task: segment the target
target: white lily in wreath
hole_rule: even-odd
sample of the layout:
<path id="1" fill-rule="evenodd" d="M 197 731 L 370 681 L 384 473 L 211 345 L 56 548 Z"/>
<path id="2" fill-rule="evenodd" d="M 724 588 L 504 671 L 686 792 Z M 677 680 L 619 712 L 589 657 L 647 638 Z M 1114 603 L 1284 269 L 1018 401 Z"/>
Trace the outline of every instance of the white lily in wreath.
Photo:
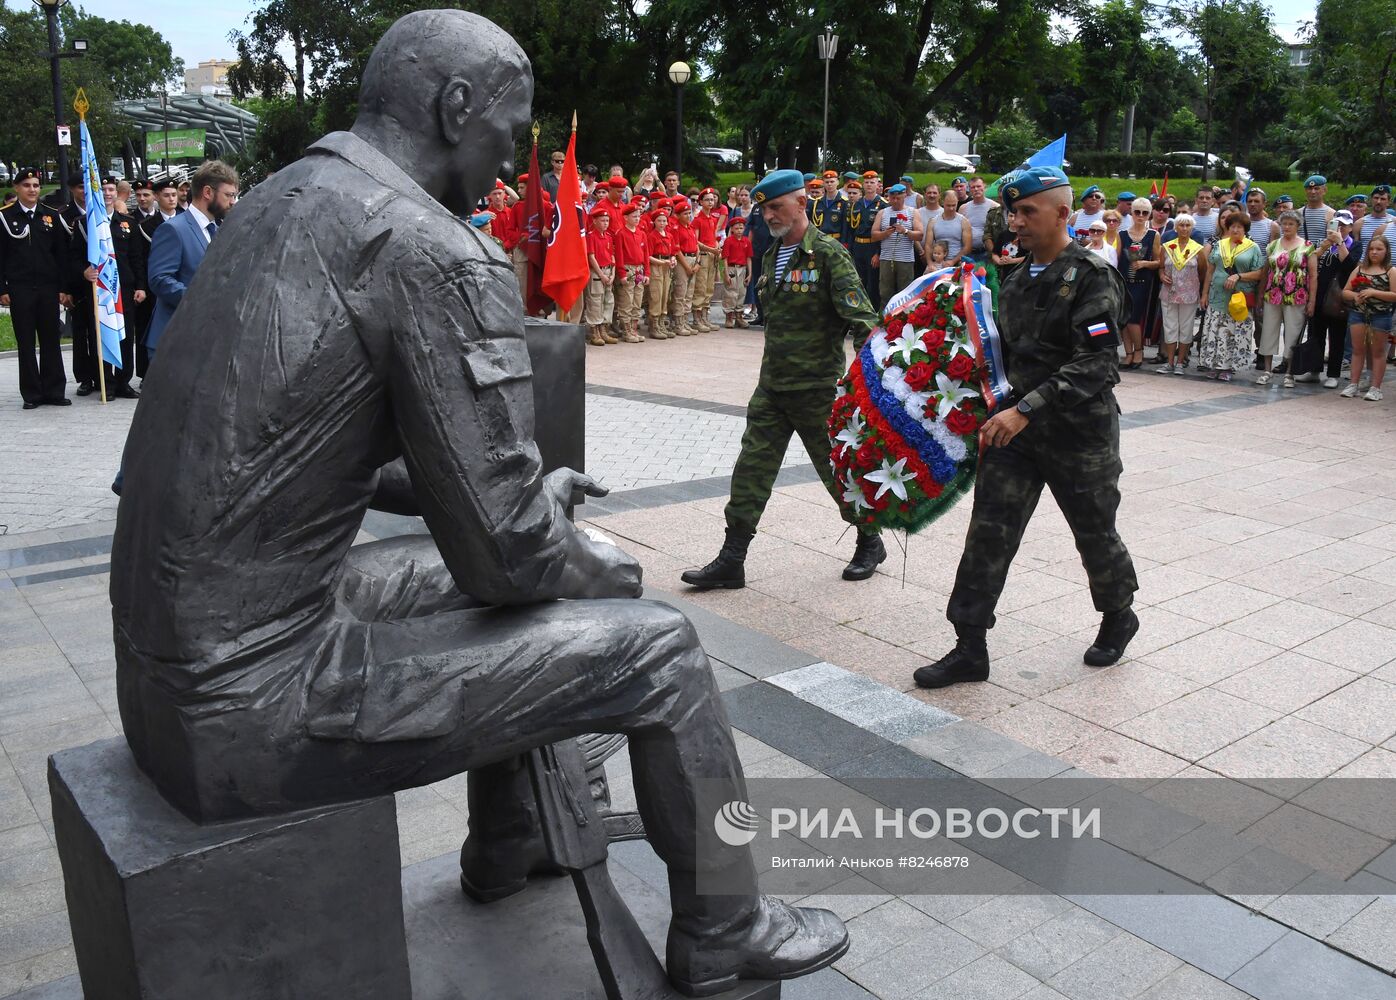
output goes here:
<path id="1" fill-rule="evenodd" d="M 946 346 L 949 351 L 947 361 L 954 359 L 958 353 L 963 353 L 972 360 L 975 358 L 974 349 L 967 328 L 961 327 L 947 332 Z"/>
<path id="2" fill-rule="evenodd" d="M 925 349 L 920 335 L 908 323 L 902 334 L 895 340 L 891 342 L 891 353 L 901 353 L 904 366 L 909 366 L 912 362 L 912 352 Z"/>
<path id="3" fill-rule="evenodd" d="M 842 483 L 843 487 L 842 498 L 844 502 L 851 505 L 856 515 L 863 508 L 871 509 L 862 490 L 858 485 L 851 472 L 845 472 Z"/>
<path id="4" fill-rule="evenodd" d="M 840 453 L 844 448 L 858 448 L 866 428 L 866 424 L 862 418 L 860 410 L 855 409 L 844 426 L 835 436 L 834 440 L 840 447 Z"/>
<path id="5" fill-rule="evenodd" d="M 932 398 L 936 401 L 937 415 L 940 420 L 944 420 L 962 401 L 979 397 L 977 392 L 950 378 L 943 372 L 936 372 L 937 389 L 932 393 Z"/>
<path id="6" fill-rule="evenodd" d="M 894 465 L 883 459 L 881 468 L 865 474 L 863 478 L 880 485 L 873 499 L 879 499 L 889 490 L 902 501 L 908 500 L 906 483 L 914 481 L 914 474 L 905 471 L 906 458 L 900 458 Z"/>

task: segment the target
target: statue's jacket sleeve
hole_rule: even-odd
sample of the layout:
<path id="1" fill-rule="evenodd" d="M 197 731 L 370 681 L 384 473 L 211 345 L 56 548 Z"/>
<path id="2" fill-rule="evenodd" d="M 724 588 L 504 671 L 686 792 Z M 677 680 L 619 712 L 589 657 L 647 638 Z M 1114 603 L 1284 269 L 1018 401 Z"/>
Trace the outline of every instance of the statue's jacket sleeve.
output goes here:
<path id="1" fill-rule="evenodd" d="M 524 335 L 522 310 L 512 270 L 500 252 L 452 219 L 440 219 L 402 235 L 394 232 L 376 263 L 387 294 L 375 295 L 374 320 L 387 328 L 387 385 L 399 442 L 422 514 L 460 590 L 488 604 L 517 604 L 582 595 L 600 566 L 586 537 L 579 534 L 543 484 L 541 460 L 535 443 L 530 363 Z"/>

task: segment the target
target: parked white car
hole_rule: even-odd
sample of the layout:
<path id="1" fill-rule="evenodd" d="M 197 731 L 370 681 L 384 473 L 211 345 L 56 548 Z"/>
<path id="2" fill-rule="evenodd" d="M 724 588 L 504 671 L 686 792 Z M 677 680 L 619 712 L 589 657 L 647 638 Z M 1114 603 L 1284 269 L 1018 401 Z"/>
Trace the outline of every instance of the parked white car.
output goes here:
<path id="1" fill-rule="evenodd" d="M 976 168 L 977 157 L 973 160 L 966 156 L 950 153 L 932 145 L 925 150 L 926 155 L 932 171 L 954 171 L 973 172 Z"/>
<path id="2" fill-rule="evenodd" d="M 1204 162 L 1208 163 L 1208 171 L 1210 179 L 1228 179 L 1233 177 L 1243 183 L 1249 183 L 1252 175 L 1248 169 L 1239 165 L 1233 167 L 1217 154 L 1205 154 L 1200 151 L 1173 151 L 1163 154 L 1166 160 L 1179 164 L 1182 173 L 1193 176 L 1201 176 Z"/>
<path id="3" fill-rule="evenodd" d="M 736 149 L 716 147 L 704 147 L 699 149 L 699 154 L 720 166 L 734 168 L 741 168 L 743 160 L 743 155 L 741 151 Z"/>

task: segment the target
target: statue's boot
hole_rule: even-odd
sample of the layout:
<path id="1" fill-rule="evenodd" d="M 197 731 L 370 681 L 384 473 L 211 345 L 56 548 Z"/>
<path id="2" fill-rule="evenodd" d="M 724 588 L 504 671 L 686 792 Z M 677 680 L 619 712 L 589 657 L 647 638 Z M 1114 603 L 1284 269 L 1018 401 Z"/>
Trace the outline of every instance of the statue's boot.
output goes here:
<path id="1" fill-rule="evenodd" d="M 531 875 L 561 875 L 566 873 L 553 862 L 546 849 L 525 757 L 516 758 L 469 772 L 467 790 L 470 829 L 460 853 L 462 890 L 477 903 L 489 903 L 517 893 L 523 889 Z"/>
<path id="2" fill-rule="evenodd" d="M 794 907 L 769 896 L 748 897 L 699 896 L 670 888 L 675 916 L 668 935 L 666 968 L 672 985 L 687 997 L 708 997 L 731 990 L 740 979 L 781 980 L 807 975 L 833 963 L 847 952 L 850 938 L 842 921 L 829 910 Z"/>

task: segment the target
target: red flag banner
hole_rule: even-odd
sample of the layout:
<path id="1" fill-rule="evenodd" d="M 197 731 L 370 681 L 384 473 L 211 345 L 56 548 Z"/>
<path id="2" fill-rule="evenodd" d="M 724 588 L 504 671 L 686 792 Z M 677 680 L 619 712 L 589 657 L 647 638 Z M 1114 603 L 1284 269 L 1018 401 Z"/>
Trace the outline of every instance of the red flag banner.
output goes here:
<path id="1" fill-rule="evenodd" d="M 1161 197 L 1166 197 L 1168 192 L 1168 170 L 1166 170 L 1164 175 L 1163 182 L 1160 194 Z"/>
<path id="2" fill-rule="evenodd" d="M 1151 182 L 1150 197 L 1155 198 L 1159 196 L 1159 190 L 1157 182 Z"/>
<path id="3" fill-rule="evenodd" d="M 525 298 L 525 312 L 530 315 L 540 315 L 549 311 L 550 304 L 540 288 L 545 265 L 545 247 L 542 231 L 546 223 L 542 174 L 539 168 L 537 135 L 535 134 L 530 159 L 528 184 L 524 199 L 524 222 L 520 236 L 528 263 L 527 294 Z"/>
<path id="4" fill-rule="evenodd" d="M 573 129 L 566 152 L 564 165 L 553 207 L 552 234 L 548 244 L 541 290 L 556 303 L 561 314 L 570 310 L 587 285 L 589 278 L 582 200 L 575 157 L 576 117 L 574 112 Z"/>

